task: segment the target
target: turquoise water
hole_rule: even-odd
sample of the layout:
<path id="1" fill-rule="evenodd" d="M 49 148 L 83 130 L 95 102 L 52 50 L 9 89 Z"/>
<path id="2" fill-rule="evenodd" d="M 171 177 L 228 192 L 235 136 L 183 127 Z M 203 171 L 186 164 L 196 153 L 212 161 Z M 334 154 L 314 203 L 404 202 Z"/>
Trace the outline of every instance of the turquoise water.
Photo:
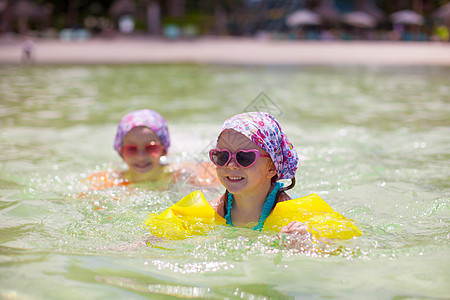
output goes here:
<path id="1" fill-rule="evenodd" d="M 168 65 L 146 66 L 104 66 L 0 67 L 0 268 L 0 298 L 11 299 L 149 298 L 266 299 L 446 299 L 450 293 L 449 248 L 450 100 L 450 68 L 406 67 L 295 67 Z M 236 231 L 225 227 L 205 236 L 147 246 L 141 246 L 146 232 L 141 226 L 149 213 L 160 212 L 192 190 L 192 186 L 182 183 L 162 192 L 145 185 L 89 191 L 83 179 L 97 171 L 124 167 L 112 146 L 117 121 L 127 112 L 146 107 L 158 110 L 169 122 L 173 145 L 168 159 L 173 162 L 206 161 L 206 151 L 215 140 L 223 120 L 234 114 L 249 110 L 266 110 L 277 116 L 301 156 L 296 186 L 290 194 L 295 197 L 317 193 L 337 211 L 357 222 L 365 235 L 356 239 L 337 243 L 320 252 L 300 253 L 273 247 L 274 236 L 241 229 Z M 209 200 L 220 193 L 221 189 L 204 189 Z"/>

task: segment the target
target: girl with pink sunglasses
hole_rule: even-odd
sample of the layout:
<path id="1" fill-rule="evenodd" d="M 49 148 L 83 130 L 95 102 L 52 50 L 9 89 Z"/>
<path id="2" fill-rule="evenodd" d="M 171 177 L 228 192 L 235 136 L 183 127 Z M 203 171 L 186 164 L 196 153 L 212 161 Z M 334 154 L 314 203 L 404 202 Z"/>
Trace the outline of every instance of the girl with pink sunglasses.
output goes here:
<path id="1" fill-rule="evenodd" d="M 249 226 L 254 229 L 262 229 L 265 221 L 277 203 L 292 199 L 284 192 L 295 185 L 295 174 L 298 163 L 298 156 L 292 144 L 282 130 L 278 122 L 272 115 L 262 112 L 255 112 L 236 115 L 225 121 L 223 125 L 217 141 L 217 148 L 210 151 L 210 159 L 216 167 L 218 178 L 226 190 L 224 194 L 210 203 L 217 213 L 225 219 L 227 224 L 233 226 Z M 307 228 L 303 223 L 293 222 L 281 228 L 281 232 L 308 234 Z M 278 181 L 282 179 L 291 179 L 291 184 L 287 187 Z"/>
<path id="2" fill-rule="evenodd" d="M 128 166 L 128 170 L 107 172 L 99 172 L 88 178 L 96 190 L 116 186 L 127 185 L 131 183 L 146 182 L 154 182 L 155 187 L 165 188 L 177 181 L 181 173 L 191 173 L 198 176 L 190 176 L 189 183 L 196 185 L 217 184 L 217 178 L 203 178 L 209 176 L 210 172 L 205 171 L 211 164 L 200 167 L 192 167 L 191 165 L 173 166 L 168 166 L 165 162 L 164 157 L 168 152 L 170 145 L 170 138 L 166 120 L 156 111 L 149 109 L 143 109 L 131 112 L 124 116 L 119 122 L 114 142 L 114 148 Z"/>

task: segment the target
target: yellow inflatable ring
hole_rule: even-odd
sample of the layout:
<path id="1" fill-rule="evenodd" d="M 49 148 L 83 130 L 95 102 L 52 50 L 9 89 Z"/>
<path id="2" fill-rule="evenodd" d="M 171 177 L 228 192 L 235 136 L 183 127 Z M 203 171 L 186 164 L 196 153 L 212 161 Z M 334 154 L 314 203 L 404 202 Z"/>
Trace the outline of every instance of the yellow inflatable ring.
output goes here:
<path id="1" fill-rule="evenodd" d="M 266 220 L 264 224 L 263 230 L 268 231 L 275 231 L 279 232 L 281 228 L 293 221 L 297 221 L 305 223 L 310 228 L 314 237 L 319 238 L 319 237 L 331 239 L 349 239 L 361 235 L 361 231 L 354 225 L 352 220 L 348 219 L 336 212 L 324 201 L 317 194 L 313 194 L 308 196 L 278 203 L 272 212 Z M 184 239 L 194 235 L 202 235 L 213 229 L 218 225 L 223 225 L 227 223 L 209 204 L 201 191 L 194 191 L 158 215 L 152 214 L 145 222 L 145 227 L 155 236 L 170 240 L 175 240 Z"/>

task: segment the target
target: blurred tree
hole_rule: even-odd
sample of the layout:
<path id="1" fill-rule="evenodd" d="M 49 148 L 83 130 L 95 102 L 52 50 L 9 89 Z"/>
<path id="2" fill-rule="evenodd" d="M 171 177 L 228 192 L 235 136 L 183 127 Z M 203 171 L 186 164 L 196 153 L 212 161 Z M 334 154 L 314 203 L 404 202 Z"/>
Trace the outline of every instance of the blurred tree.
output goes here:
<path id="1" fill-rule="evenodd" d="M 78 11 L 80 7 L 80 1 L 78 0 L 71 0 L 70 2 L 69 0 L 68 15 L 68 27 L 78 27 L 80 23 L 79 22 L 79 15 Z"/>
<path id="2" fill-rule="evenodd" d="M 144 5 L 145 5 L 146 9 L 146 17 L 145 17 L 147 25 L 147 30 L 150 35 L 159 35 L 161 31 L 161 6 L 160 1 L 156 0 L 141 0 Z"/>
<path id="3" fill-rule="evenodd" d="M 165 2 L 167 6 L 167 12 L 169 16 L 174 17 L 184 17 L 186 10 L 186 0 L 166 0 Z"/>
<path id="4" fill-rule="evenodd" d="M 1 1 L 0 12 L 0 32 L 4 32 L 9 31 L 11 30 L 12 6 L 11 4 L 12 0 L 3 0 Z"/>

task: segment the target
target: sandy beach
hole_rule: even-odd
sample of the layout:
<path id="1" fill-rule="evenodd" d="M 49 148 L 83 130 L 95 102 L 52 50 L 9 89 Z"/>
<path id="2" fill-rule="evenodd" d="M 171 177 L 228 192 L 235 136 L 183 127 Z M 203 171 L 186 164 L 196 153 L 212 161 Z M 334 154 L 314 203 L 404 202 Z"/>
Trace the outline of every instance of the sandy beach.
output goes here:
<path id="1" fill-rule="evenodd" d="M 131 38 L 116 38 L 112 39 L 93 39 L 81 42 L 74 41 L 64 42 L 57 40 L 36 40 L 34 44 L 34 64 L 128 64 L 151 63 L 184 63 L 217 64 L 262 64 L 266 65 L 275 64 L 306 64 L 321 65 L 346 64 L 369 65 L 413 65 L 450 66 L 450 43 L 424 42 L 354 41 L 350 42 L 336 41 L 329 42 L 313 41 L 279 41 L 231 38 L 203 38 L 187 41 L 169 41 L 161 39 Z M 0 64 L 21 64 L 23 42 L 19 41 L 0 42 Z"/>

